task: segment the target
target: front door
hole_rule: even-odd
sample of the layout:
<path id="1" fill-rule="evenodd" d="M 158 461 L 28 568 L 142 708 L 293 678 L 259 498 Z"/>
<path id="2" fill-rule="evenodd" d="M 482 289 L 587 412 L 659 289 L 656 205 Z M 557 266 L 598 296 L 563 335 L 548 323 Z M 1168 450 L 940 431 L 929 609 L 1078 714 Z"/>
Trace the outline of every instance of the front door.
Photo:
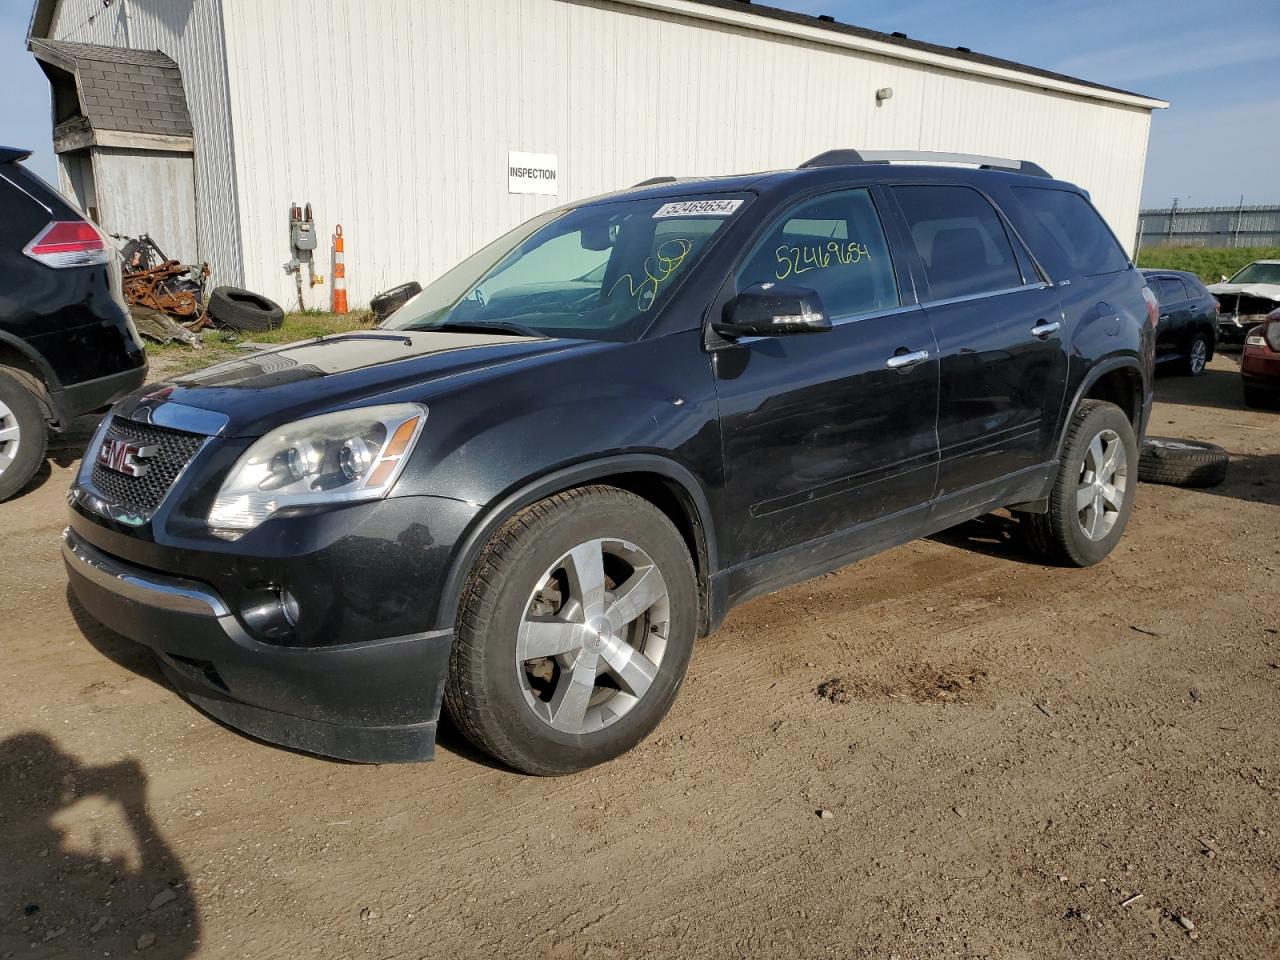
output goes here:
<path id="1" fill-rule="evenodd" d="M 939 439 L 941 463 L 937 494 L 939 510 L 961 512 L 1017 483 L 1020 474 L 1049 461 L 1069 369 L 1058 293 L 1033 273 L 1033 264 L 1015 252 L 1015 244 L 996 209 L 982 193 L 966 185 L 898 185 L 891 190 L 902 214 L 925 281 L 924 308 L 938 340 L 940 370 Z"/>
<path id="2" fill-rule="evenodd" d="M 929 501 L 934 487 L 937 458 L 935 424 L 938 378 L 934 339 L 924 312 L 916 305 L 903 306 L 880 216 L 867 189 L 829 193 L 799 203 L 774 223 L 736 271 L 736 289 L 771 282 L 808 287 L 820 294 L 834 327 L 829 332 L 746 339 L 716 351 L 713 359 L 722 424 L 728 513 L 741 521 L 727 533 L 730 563 L 740 563 L 843 532 Z"/>

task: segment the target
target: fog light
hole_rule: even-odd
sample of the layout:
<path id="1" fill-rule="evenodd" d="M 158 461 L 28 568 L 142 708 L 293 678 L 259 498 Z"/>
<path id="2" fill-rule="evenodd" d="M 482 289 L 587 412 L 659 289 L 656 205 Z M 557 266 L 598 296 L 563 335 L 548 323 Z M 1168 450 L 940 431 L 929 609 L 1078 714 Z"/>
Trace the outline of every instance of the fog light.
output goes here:
<path id="1" fill-rule="evenodd" d="M 243 620 L 253 633 L 266 640 L 281 640 L 291 637 L 300 615 L 299 605 L 295 597 L 285 589 L 274 585 L 247 590 L 241 601 L 240 612 Z"/>

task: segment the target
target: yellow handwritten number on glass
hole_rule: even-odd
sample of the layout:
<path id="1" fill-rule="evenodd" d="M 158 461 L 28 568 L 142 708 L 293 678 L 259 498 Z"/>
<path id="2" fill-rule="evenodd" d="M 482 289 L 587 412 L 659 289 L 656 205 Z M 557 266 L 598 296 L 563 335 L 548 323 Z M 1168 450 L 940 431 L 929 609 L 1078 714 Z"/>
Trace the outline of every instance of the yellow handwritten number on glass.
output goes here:
<path id="1" fill-rule="evenodd" d="M 868 248 L 855 241 L 844 243 L 832 240 L 825 245 L 809 244 L 799 246 L 781 245 L 774 251 L 778 266 L 775 272 L 776 279 L 784 280 L 793 275 L 798 275 L 814 269 L 825 269 L 831 266 L 833 258 L 838 265 L 852 265 L 871 258 Z"/>
<path id="2" fill-rule="evenodd" d="M 622 275 L 609 291 L 609 297 L 624 281 L 628 284 L 629 295 L 636 298 L 637 306 L 641 312 L 648 311 L 656 300 L 659 288 L 679 267 L 683 261 L 693 249 L 693 243 L 686 239 L 674 238 L 659 245 L 653 257 L 646 258 L 644 265 L 645 278 L 637 284 L 632 273 Z"/>

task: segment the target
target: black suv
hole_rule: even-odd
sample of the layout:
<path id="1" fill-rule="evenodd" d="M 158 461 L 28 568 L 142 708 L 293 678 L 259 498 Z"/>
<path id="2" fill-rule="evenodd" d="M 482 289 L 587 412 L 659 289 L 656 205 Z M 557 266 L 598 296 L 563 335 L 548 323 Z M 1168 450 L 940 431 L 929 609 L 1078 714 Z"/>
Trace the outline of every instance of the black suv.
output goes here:
<path id="1" fill-rule="evenodd" d="M 376 330 L 320 338 L 236 360 L 134 393 L 105 420 L 75 484 L 64 553 L 76 597 L 98 620 L 152 648 L 178 691 L 212 715 L 267 740 L 327 755 L 381 762 L 430 758 L 442 701 L 465 736 L 506 764 L 536 774 L 566 773 L 615 757 L 648 735 L 675 699 L 697 636 L 714 632 L 732 605 L 1002 507 L 1018 510 L 1031 541 L 1049 561 L 1084 566 L 1104 559 L 1122 534 L 1136 495 L 1138 440 L 1149 415 L 1156 300 L 1082 191 L 1029 164 L 895 165 L 841 150 L 789 171 L 682 182 L 669 178 L 539 215 L 444 274 Z"/>
<path id="2" fill-rule="evenodd" d="M 14 495 L 29 482 L 43 462 L 49 430 L 63 427 L 74 417 L 103 407 L 141 385 L 146 377 L 145 351 L 122 300 L 118 256 L 96 227 L 55 191 L 21 164 L 30 152 L 0 146 L 0 286 L 0 501 Z"/>
<path id="3" fill-rule="evenodd" d="M 1188 272 L 1145 268 L 1142 273 L 1157 298 L 1159 310 L 1156 340 L 1156 362 L 1188 376 L 1199 376 L 1215 353 L 1219 323 L 1218 302 L 1197 275 Z"/>

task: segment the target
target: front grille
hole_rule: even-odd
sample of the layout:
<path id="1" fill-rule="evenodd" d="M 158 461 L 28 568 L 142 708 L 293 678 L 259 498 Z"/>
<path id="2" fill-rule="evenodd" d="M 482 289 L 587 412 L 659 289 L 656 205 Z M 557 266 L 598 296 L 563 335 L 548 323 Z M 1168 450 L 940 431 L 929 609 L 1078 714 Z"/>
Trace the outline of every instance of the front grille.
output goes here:
<path id="1" fill-rule="evenodd" d="M 156 446 L 156 455 L 146 458 L 147 472 L 141 477 L 130 476 L 111 469 L 95 460 L 91 476 L 93 485 L 105 500 L 127 509 L 149 515 L 158 507 L 179 475 L 205 442 L 205 436 L 134 421 L 117 416 L 113 417 L 103 438 L 120 440 L 141 446 Z M 92 450 L 86 454 L 96 458 L 98 450 Z"/>

